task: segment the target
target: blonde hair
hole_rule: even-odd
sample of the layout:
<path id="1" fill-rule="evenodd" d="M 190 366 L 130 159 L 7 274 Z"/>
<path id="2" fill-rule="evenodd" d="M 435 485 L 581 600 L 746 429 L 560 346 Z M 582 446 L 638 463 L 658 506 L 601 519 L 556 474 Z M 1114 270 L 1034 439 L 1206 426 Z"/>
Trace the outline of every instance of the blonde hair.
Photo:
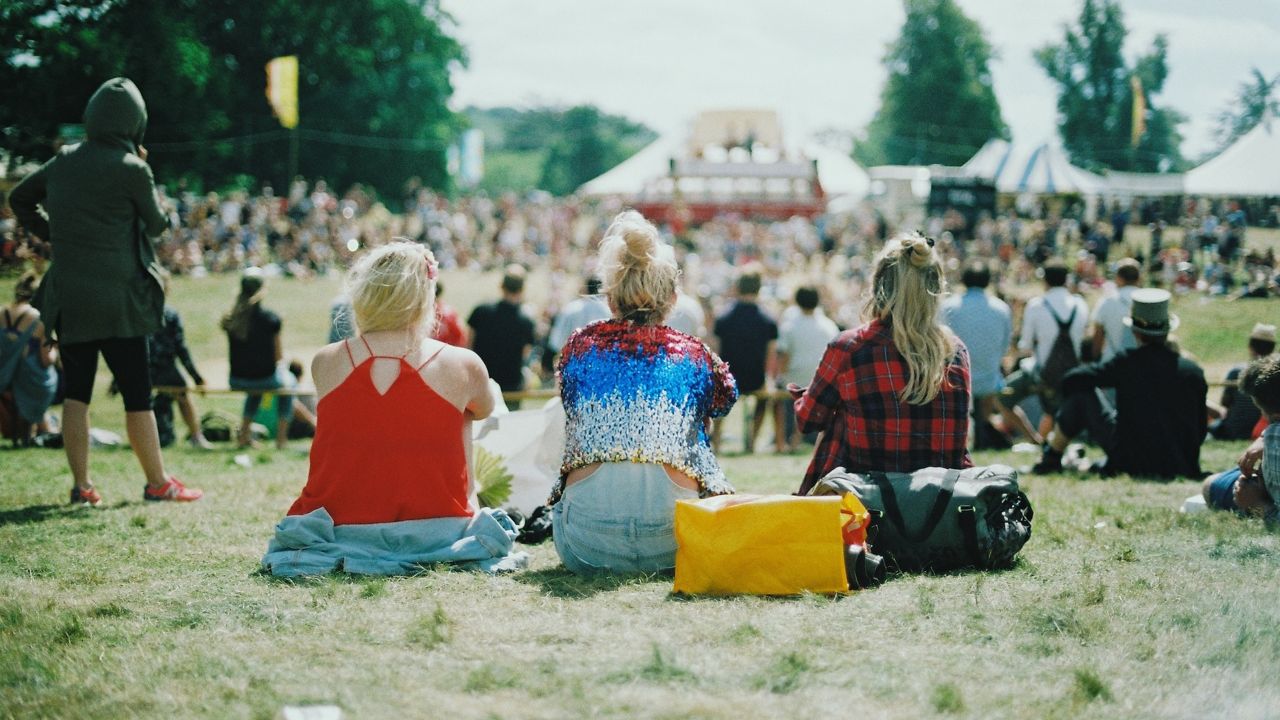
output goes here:
<path id="1" fill-rule="evenodd" d="M 351 268 L 346 279 L 346 293 L 351 302 L 355 325 L 361 333 L 409 329 L 418 337 L 425 336 L 434 317 L 435 281 L 436 266 L 433 256 L 425 246 L 401 238 L 364 254 Z"/>
<path id="2" fill-rule="evenodd" d="M 618 317 L 642 324 L 654 324 L 662 322 L 674 303 L 679 272 L 672 247 L 660 241 L 656 228 L 635 210 L 628 210 L 619 214 L 606 231 L 600 245 L 600 271 L 603 289 Z"/>
<path id="3" fill-rule="evenodd" d="M 946 285 L 941 259 L 933 246 L 933 242 L 916 233 L 893 237 L 876 257 L 869 300 L 864 309 L 866 319 L 888 320 L 892 328 L 894 343 L 907 364 L 908 376 L 901 399 L 909 404 L 920 405 L 927 404 L 935 398 L 946 382 L 946 367 L 956 348 L 954 337 L 937 321 L 940 299 L 945 295 Z"/>

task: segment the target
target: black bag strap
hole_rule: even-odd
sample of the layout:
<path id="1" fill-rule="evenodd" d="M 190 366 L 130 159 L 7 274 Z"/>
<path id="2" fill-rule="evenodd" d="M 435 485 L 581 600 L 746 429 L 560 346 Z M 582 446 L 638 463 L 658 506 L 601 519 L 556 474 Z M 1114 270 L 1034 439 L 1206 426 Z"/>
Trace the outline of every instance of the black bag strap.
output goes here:
<path id="1" fill-rule="evenodd" d="M 891 521 L 904 539 L 912 543 L 920 543 L 929 538 L 943 517 L 954 494 L 954 490 L 960 475 L 960 470 L 948 468 L 941 482 L 933 505 L 923 525 L 914 533 L 907 531 L 895 491 L 886 473 L 880 472 L 870 473 L 870 476 L 880 489 L 886 517 Z"/>
<path id="2" fill-rule="evenodd" d="M 1073 324 L 1078 308 L 1073 305 L 1070 313 L 1066 321 L 1059 319 L 1058 315 L 1054 312 L 1050 304 L 1046 299 L 1044 306 L 1058 326 L 1060 333 L 1065 331 L 1068 332 Z"/>
<path id="3" fill-rule="evenodd" d="M 958 507 L 958 522 L 963 535 L 965 549 L 973 565 L 979 567 L 986 567 L 982 560 L 981 553 L 978 543 L 976 509 L 971 504 Z"/>

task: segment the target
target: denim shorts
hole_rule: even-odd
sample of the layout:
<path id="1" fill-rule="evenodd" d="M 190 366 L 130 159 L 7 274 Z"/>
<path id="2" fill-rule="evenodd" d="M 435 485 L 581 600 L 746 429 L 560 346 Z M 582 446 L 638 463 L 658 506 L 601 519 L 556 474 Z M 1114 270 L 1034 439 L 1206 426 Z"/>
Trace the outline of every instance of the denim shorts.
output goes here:
<path id="1" fill-rule="evenodd" d="M 231 375 L 229 385 L 232 390 L 241 390 L 250 391 L 254 390 L 265 391 L 275 390 L 289 387 L 293 384 L 291 376 L 283 365 L 278 365 L 273 375 L 262 378 L 242 378 Z M 287 421 L 292 417 L 293 405 L 293 396 L 276 396 L 276 414 L 279 421 Z M 263 398 L 262 394 L 250 393 L 245 398 L 243 410 L 243 417 L 251 418 L 255 416 Z"/>
<path id="2" fill-rule="evenodd" d="M 676 485 L 661 464 L 620 462 L 603 464 L 589 475 L 568 487 L 552 510 L 553 536 L 556 550 L 566 568 L 579 575 L 605 572 L 655 572 L 673 569 L 676 546 L 673 520 L 675 500 L 698 498 L 697 491 Z"/>
<path id="3" fill-rule="evenodd" d="M 1207 503 L 1210 509 L 1238 511 L 1233 495 L 1234 487 L 1241 474 L 1238 467 L 1220 473 L 1212 478 L 1209 484 Z"/>

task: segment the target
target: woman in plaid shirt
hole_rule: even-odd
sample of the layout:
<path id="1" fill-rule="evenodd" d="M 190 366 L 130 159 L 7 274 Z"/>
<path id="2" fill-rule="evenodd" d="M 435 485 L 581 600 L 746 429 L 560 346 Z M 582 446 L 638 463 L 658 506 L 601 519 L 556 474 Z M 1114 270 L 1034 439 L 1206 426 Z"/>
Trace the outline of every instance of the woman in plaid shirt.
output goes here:
<path id="1" fill-rule="evenodd" d="M 830 343 L 808 389 L 790 384 L 801 432 L 823 432 L 799 492 L 803 494 L 836 466 L 855 472 L 878 471 L 907 472 L 930 466 L 960 468 L 973 466 L 966 448 L 971 390 L 969 360 L 966 346 L 938 321 L 938 309 L 946 288 L 942 264 L 932 240 L 913 233 L 890 240 L 876 259 L 871 291 L 864 313 L 867 324 L 842 334 Z"/>

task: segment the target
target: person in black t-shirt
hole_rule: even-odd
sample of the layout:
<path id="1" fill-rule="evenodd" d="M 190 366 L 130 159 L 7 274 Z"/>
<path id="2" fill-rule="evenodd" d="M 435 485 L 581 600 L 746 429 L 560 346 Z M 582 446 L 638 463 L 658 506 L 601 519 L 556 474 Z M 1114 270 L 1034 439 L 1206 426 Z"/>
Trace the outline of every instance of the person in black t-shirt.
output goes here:
<path id="1" fill-rule="evenodd" d="M 737 300 L 731 308 L 715 322 L 714 331 L 719 343 L 718 351 L 737 381 L 740 395 L 745 400 L 747 395 L 756 391 L 773 389 L 776 380 L 772 376 L 775 366 L 775 342 L 778 337 L 778 325 L 761 310 L 756 302 L 762 283 L 761 271 L 751 267 L 744 269 L 737 282 Z M 744 439 L 744 452 L 751 453 L 763 424 L 770 401 L 756 397 L 749 432 Z M 713 434 L 713 443 L 718 452 L 721 422 L 717 421 Z"/>
<path id="2" fill-rule="evenodd" d="M 248 268 L 241 279 L 240 291 L 233 309 L 222 318 L 221 327 L 228 335 L 230 367 L 230 387 L 236 390 L 256 391 L 275 390 L 286 387 L 288 383 L 279 364 L 283 356 L 280 332 L 283 323 L 277 315 L 261 306 L 265 293 L 263 273 L 259 268 Z M 251 425 L 262 399 L 261 392 L 250 392 L 246 396 L 238 442 L 242 448 L 252 444 Z M 292 412 L 292 403 L 277 397 L 277 447 L 284 447 L 288 439 L 288 427 Z"/>
<path id="3" fill-rule="evenodd" d="M 484 363 L 492 379 L 497 382 L 503 392 L 515 392 L 524 389 L 524 367 L 535 339 L 535 324 L 521 308 L 526 272 L 520 265 L 507 266 L 501 284 L 502 298 L 494 303 L 477 306 L 470 315 L 467 322 L 471 329 L 471 348 Z M 518 401 L 507 403 L 512 410 L 519 407 Z"/>

